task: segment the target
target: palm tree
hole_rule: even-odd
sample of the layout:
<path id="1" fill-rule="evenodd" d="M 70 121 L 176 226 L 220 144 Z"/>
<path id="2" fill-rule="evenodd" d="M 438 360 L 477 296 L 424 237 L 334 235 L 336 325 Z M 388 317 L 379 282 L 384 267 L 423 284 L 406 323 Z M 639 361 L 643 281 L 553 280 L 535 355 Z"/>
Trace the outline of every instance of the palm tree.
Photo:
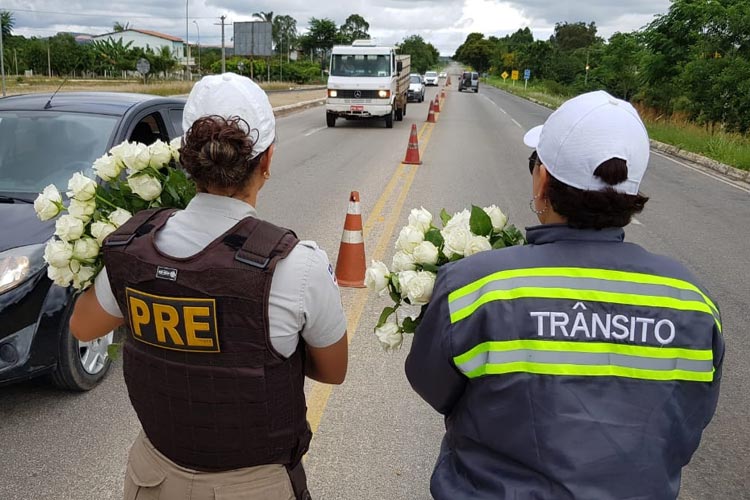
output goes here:
<path id="1" fill-rule="evenodd" d="M 113 26 L 113 31 L 116 32 L 121 32 L 126 31 L 130 29 L 130 24 L 129 22 L 125 22 L 124 24 L 119 22 L 115 22 Z"/>
<path id="2" fill-rule="evenodd" d="M 0 21 L 2 24 L 2 35 L 3 39 L 4 39 L 12 35 L 12 32 L 15 22 L 14 18 L 12 13 L 8 11 L 0 11 Z"/>
<path id="3" fill-rule="evenodd" d="M 262 12 L 253 13 L 253 17 L 261 21 L 268 22 L 273 22 L 273 11 L 266 12 L 260 11 Z"/>

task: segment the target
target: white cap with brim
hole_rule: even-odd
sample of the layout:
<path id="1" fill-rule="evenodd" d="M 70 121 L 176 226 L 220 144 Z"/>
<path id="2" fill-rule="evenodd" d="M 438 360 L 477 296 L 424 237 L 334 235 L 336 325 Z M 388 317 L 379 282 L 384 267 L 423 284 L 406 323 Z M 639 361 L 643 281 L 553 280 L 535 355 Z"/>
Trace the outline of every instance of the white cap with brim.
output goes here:
<path id="1" fill-rule="evenodd" d="M 610 187 L 619 192 L 634 195 L 638 194 L 639 187 L 649 162 L 650 144 L 647 131 L 636 110 L 630 103 L 616 98 L 603 91 L 597 91 L 580 95 L 563 103 L 547 120 L 544 124 L 530 129 L 524 137 L 524 144 L 536 149 L 540 160 L 556 179 L 575 188 L 598 191 Z M 629 175 L 626 180 L 614 186 L 610 186 L 594 175 L 594 171 L 604 162 L 614 158 L 626 160 Z"/>
<path id="2" fill-rule="evenodd" d="M 256 157 L 267 149 L 275 140 L 275 119 L 271 105 L 265 92 L 249 78 L 232 73 L 206 76 L 196 83 L 189 95 L 183 113 L 183 129 L 186 134 L 195 121 L 203 116 L 216 115 L 226 118 L 238 117 L 244 120 L 249 126 L 248 134 L 253 140 L 257 140 L 253 147 L 252 158 Z"/>

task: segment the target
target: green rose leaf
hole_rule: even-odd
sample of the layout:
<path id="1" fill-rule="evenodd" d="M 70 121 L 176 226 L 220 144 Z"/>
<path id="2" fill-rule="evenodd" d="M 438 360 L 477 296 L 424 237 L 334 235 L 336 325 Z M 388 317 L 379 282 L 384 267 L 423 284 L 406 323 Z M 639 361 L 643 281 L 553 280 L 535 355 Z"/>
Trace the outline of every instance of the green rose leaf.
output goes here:
<path id="1" fill-rule="evenodd" d="M 407 316 L 403 321 L 403 325 L 402 325 L 404 333 L 414 333 L 419 325 L 419 321 L 418 321 Z"/>
<path id="2" fill-rule="evenodd" d="M 431 264 L 421 264 L 421 266 L 422 270 L 431 272 L 436 273 L 438 272 L 439 268 L 437 265 Z"/>
<path id="3" fill-rule="evenodd" d="M 472 205 L 470 220 L 470 228 L 472 233 L 482 236 L 489 236 L 492 232 L 492 228 L 493 228 L 491 219 L 484 210 L 480 207 Z"/>
<path id="4" fill-rule="evenodd" d="M 492 244 L 492 248 L 494 249 L 498 249 L 503 248 L 507 246 L 506 243 L 503 238 L 499 238 Z"/>
<path id="5" fill-rule="evenodd" d="M 447 213 L 447 211 L 443 208 L 440 213 L 440 217 L 444 227 L 452 217 L 451 215 Z"/>
<path id="6" fill-rule="evenodd" d="M 387 321 L 390 316 L 396 311 L 396 307 L 388 307 L 384 308 L 379 318 L 376 328 L 378 328 L 384 325 Z"/>
<path id="7" fill-rule="evenodd" d="M 439 230 L 435 228 L 429 230 L 425 235 L 425 240 L 431 242 L 436 248 L 440 249 L 444 243 L 444 239 Z"/>

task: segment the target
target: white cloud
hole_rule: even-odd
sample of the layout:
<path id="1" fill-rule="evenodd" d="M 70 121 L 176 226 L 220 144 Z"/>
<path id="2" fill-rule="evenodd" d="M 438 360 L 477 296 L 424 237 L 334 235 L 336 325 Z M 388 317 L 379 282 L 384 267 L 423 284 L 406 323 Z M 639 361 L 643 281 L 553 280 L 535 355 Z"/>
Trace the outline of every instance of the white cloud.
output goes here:
<path id="1" fill-rule="evenodd" d="M 502 36 L 528 26 L 538 39 L 548 39 L 556 22 L 595 21 L 599 29 L 599 34 L 606 37 L 617 31 L 632 31 L 650 22 L 655 14 L 665 13 L 671 0 L 590 0 L 585 2 L 577 0 L 351 0 L 345 3 L 332 0 L 313 2 L 309 0 L 262 0 L 250 3 L 245 0 L 188 0 L 190 20 L 190 41 L 196 41 L 198 31 L 192 21 L 198 21 L 202 44 L 219 45 L 220 39 L 219 15 L 227 15 L 227 40 L 231 39 L 231 22 L 251 20 L 253 12 L 272 11 L 277 15 L 287 14 L 297 19 L 299 29 L 304 30 L 311 17 L 330 18 L 340 25 L 350 13 L 360 14 L 371 24 L 370 32 L 384 43 L 396 43 L 413 34 L 418 34 L 438 47 L 442 54 L 451 56 L 469 32 L 480 32 L 490 35 Z M 15 9 L 16 33 L 28 36 L 48 36 L 60 31 L 88 32 L 98 34 L 110 31 L 114 22 L 129 23 L 133 27 L 160 31 L 185 38 L 185 0 L 117 0 L 105 3 L 100 0 L 73 0 L 62 3 L 57 0 L 6 0 L 0 9 Z"/>

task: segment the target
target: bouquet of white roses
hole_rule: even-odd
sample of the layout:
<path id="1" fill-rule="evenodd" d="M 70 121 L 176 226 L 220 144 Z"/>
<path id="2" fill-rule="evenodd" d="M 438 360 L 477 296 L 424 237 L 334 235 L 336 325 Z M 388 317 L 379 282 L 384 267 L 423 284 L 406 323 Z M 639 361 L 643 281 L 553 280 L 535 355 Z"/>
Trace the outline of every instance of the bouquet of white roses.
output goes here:
<path id="1" fill-rule="evenodd" d="M 44 257 L 48 265 L 48 276 L 57 285 L 66 287 L 72 284 L 75 289 L 83 290 L 90 286 L 103 266 L 100 248 L 104 239 L 129 219 L 135 212 L 152 207 L 184 208 L 195 195 L 195 185 L 178 166 L 180 137 L 168 144 L 159 140 L 148 146 L 138 143 L 125 142 L 114 147 L 106 154 L 95 161 L 93 166 L 98 182 L 80 173 L 75 173 L 68 182 L 68 206 L 64 205 L 62 195 L 54 185 L 48 185 L 33 203 L 38 217 L 43 221 L 52 219 L 64 212 L 68 213 L 57 218 L 55 236 L 46 245 Z"/>
<path id="2" fill-rule="evenodd" d="M 432 214 L 423 208 L 412 210 L 408 218 L 409 224 L 401 229 L 395 245 L 396 250 L 390 270 L 384 263 L 376 261 L 367 269 L 365 279 L 366 286 L 382 295 L 389 294 L 395 305 L 384 308 L 375 329 L 375 334 L 386 350 L 400 348 L 404 333 L 414 333 L 430 300 L 439 267 L 446 264 L 480 252 L 525 243 L 522 233 L 514 226 L 508 223 L 507 217 L 496 205 L 483 208 L 472 206 L 471 210 L 466 209 L 451 216 L 443 209 L 440 214 L 442 230 L 434 225 Z M 404 304 L 422 307 L 417 317 L 406 315 L 399 319 L 398 311 Z"/>

